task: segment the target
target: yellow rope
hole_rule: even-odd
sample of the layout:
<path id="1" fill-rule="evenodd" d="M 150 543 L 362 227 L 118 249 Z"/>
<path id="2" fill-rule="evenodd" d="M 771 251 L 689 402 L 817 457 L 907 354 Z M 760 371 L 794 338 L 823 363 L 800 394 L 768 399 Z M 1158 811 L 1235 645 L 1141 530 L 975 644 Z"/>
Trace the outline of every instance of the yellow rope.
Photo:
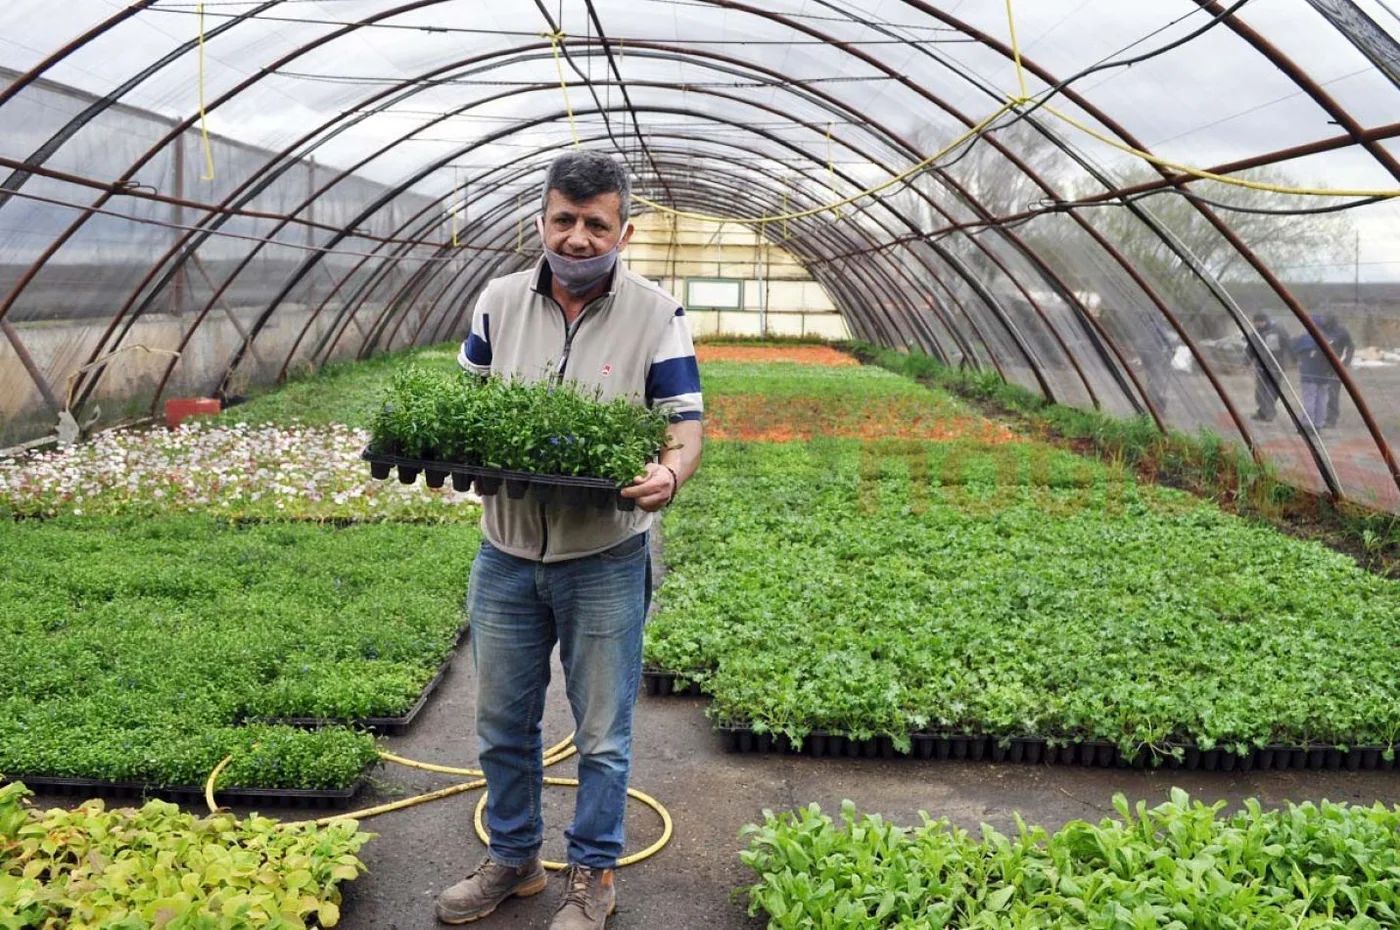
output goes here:
<path id="1" fill-rule="evenodd" d="M 1006 8 L 1010 34 L 1010 39 L 1016 74 L 1020 91 L 1020 97 L 1014 102 L 1019 103 L 1029 102 L 1030 98 L 1028 84 L 1017 37 L 1013 0 L 1006 0 Z"/>
<path id="2" fill-rule="evenodd" d="M 1013 103 L 1007 103 L 986 119 L 971 128 L 936 152 L 899 174 L 873 187 L 833 202 L 804 210 L 764 216 L 748 217 L 729 217 L 697 212 L 677 210 L 657 203 L 639 195 L 632 195 L 634 200 L 652 209 L 678 217 L 717 223 L 734 223 L 750 225 L 800 219 L 828 212 L 881 192 L 899 184 L 924 170 L 936 161 L 974 137 L 980 135 L 983 130 L 1012 107 Z"/>
<path id="3" fill-rule="evenodd" d="M 451 210 L 452 216 L 452 244 L 454 248 L 459 247 L 460 218 L 461 196 L 462 190 L 460 182 L 460 169 L 458 169 L 454 178 L 454 184 L 453 201 Z"/>
<path id="4" fill-rule="evenodd" d="M 338 822 L 363 820 L 487 787 L 483 771 L 418 761 L 381 750 L 378 755 L 385 761 L 433 773 L 469 777 L 473 780 L 401 800 L 309 821 L 290 822 L 283 825 L 288 827 L 325 826 Z M 674 825 L 668 810 L 656 799 L 638 790 L 629 788 L 627 794 L 655 811 L 661 820 L 663 828 L 660 838 L 647 848 L 618 860 L 617 867 L 632 865 L 653 856 L 668 844 L 674 834 Z M 543 765 L 546 769 L 578 754 L 571 735 L 543 752 Z M 205 799 L 211 813 L 219 812 L 214 795 L 217 780 L 233 757 L 229 755 L 214 768 L 205 784 Z M 483 792 L 474 812 L 475 829 L 481 841 L 489 846 L 490 838 L 485 826 L 484 815 L 488 794 Z M 578 787 L 578 779 L 546 777 L 543 782 L 548 786 Z M 567 863 L 546 860 L 542 863 L 547 870 L 557 871 L 567 869 Z"/>
<path id="5" fill-rule="evenodd" d="M 827 163 L 829 174 L 829 183 L 832 199 L 839 197 L 832 147 L 832 136 L 834 127 L 834 123 L 828 123 L 826 138 L 827 154 Z M 842 219 L 839 203 L 833 209 L 833 215 L 835 219 Z"/>
<path id="6" fill-rule="evenodd" d="M 581 141 L 568 92 L 568 85 L 564 72 L 560 44 L 568 38 L 564 32 L 541 32 L 540 36 L 550 40 L 562 91 L 575 148 L 581 147 Z"/>
<path id="7" fill-rule="evenodd" d="M 832 155 L 833 125 L 827 124 L 827 161 L 833 201 L 810 209 L 792 212 L 788 208 L 787 191 L 783 192 L 783 209 L 779 214 L 744 217 L 726 216 L 695 211 L 678 210 L 635 193 L 633 200 L 657 212 L 675 217 L 714 223 L 734 223 L 759 226 L 771 222 L 783 222 L 783 239 L 788 240 L 788 221 L 814 216 L 830 211 L 837 220 L 842 217 L 841 208 L 900 184 L 931 166 L 938 160 L 969 141 L 979 137 L 1000 117 L 1022 105 L 1032 102 L 1016 29 L 1013 0 L 1006 0 L 1011 46 L 1021 96 L 1012 96 L 992 114 L 939 150 L 901 173 L 879 184 L 843 198 L 838 197 L 835 166 Z M 1220 175 L 1167 160 L 1122 143 L 1049 106 L 1042 106 L 1045 110 L 1068 125 L 1123 152 L 1190 177 L 1248 189 L 1303 196 L 1400 198 L 1400 189 L 1360 190 L 1291 187 Z M 563 32 L 541 32 L 541 36 L 551 40 L 575 148 L 580 147 L 581 143 L 563 69 L 560 45 L 567 37 Z"/>
<path id="8" fill-rule="evenodd" d="M 205 158 L 205 168 L 204 181 L 214 181 L 216 177 L 216 168 L 211 139 L 208 128 L 206 101 L 206 37 L 204 3 L 198 2 L 198 30 L 199 30 L 197 59 L 198 63 L 198 102 L 203 151 Z"/>
<path id="9" fill-rule="evenodd" d="M 1107 145 L 1148 162 L 1195 178 L 1253 190 L 1303 196 L 1370 198 L 1374 197 L 1391 198 L 1400 197 L 1400 189 L 1330 189 L 1299 187 L 1254 181 L 1248 179 L 1221 175 L 1174 162 L 1135 148 L 1119 141 L 1052 107 L 1044 106 L 1044 110 L 1073 128 Z"/>

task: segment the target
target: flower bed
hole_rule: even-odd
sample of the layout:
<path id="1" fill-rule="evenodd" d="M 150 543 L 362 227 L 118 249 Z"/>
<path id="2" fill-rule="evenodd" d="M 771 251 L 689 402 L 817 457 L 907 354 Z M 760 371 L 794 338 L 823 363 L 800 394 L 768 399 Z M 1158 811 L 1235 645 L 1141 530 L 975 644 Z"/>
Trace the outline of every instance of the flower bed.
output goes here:
<path id="1" fill-rule="evenodd" d="M 331 528 L 294 523 L 234 526 L 204 517 L 164 517 L 160 519 L 71 517 L 17 523 L 0 537 L 0 625 L 7 647 L 0 651 L 0 774 L 75 777 L 163 785 L 199 785 L 225 754 L 234 757 L 220 784 L 238 787 L 338 789 L 352 785 L 377 759 L 370 735 L 338 726 L 309 731 L 245 721 L 273 717 L 367 718 L 408 712 L 452 648 L 462 623 L 461 593 L 480 535 L 466 526 L 371 525 Z"/>
<path id="2" fill-rule="evenodd" d="M 369 432 L 336 425 L 318 427 L 211 423 L 186 424 L 178 429 L 104 433 L 89 444 L 0 462 L 0 510 L 24 516 L 202 513 L 240 520 L 471 522 L 480 516 L 472 495 L 371 481 L 360 456 Z"/>
<path id="3" fill-rule="evenodd" d="M 1132 808 L 1121 794 L 1114 798 L 1118 817 L 1095 824 L 1076 820 L 1053 832 L 1017 821 L 1017 833 L 1008 837 L 986 826 L 977 836 L 923 814 L 922 826 L 906 830 L 876 816 L 860 816 L 848 801 L 839 824 L 815 807 L 778 817 L 766 811 L 764 824 L 746 827 L 751 846 L 740 856 L 759 878 L 748 890 L 751 914 L 766 914 L 770 930 L 877 930 L 908 927 L 1248 927 L 1266 930 L 1331 927 L 1374 928 L 1393 926 L 1400 903 L 1400 810 L 1312 802 L 1266 811 L 1252 799 L 1237 813 L 1224 815 L 1224 801 L 1207 807 L 1174 788 L 1170 801 L 1150 809 L 1142 801 Z"/>
<path id="4" fill-rule="evenodd" d="M 341 883 L 356 879 L 365 867 L 356 855 L 372 835 L 360 832 L 354 820 L 323 827 L 281 824 L 255 815 L 244 820 L 223 814 L 196 818 L 163 801 L 150 801 L 141 808 L 108 810 L 100 799 L 85 802 L 72 811 L 53 809 L 40 813 L 26 804 L 28 792 L 22 784 L 0 787 L 0 926 L 11 928 L 63 927 L 72 930 L 125 927 L 247 927 L 275 925 L 284 928 L 335 927 L 340 920 Z"/>

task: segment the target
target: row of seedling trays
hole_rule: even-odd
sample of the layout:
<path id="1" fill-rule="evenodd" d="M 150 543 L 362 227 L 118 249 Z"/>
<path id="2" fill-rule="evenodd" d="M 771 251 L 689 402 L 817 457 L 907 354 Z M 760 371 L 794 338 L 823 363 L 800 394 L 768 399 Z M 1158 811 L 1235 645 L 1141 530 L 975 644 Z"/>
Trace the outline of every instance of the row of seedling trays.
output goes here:
<path id="1" fill-rule="evenodd" d="M 982 736 L 912 734 L 910 753 L 898 753 L 891 738 L 883 736 L 861 739 L 835 733 L 812 732 L 798 744 L 781 734 L 761 733 L 741 724 L 719 726 L 726 751 L 744 753 L 776 752 L 824 757 L 869 758 L 909 758 L 946 761 L 984 761 L 1017 764 L 1051 764 L 1106 768 L 1145 768 L 1155 766 L 1172 769 L 1232 772 L 1295 770 L 1369 771 L 1395 769 L 1395 759 L 1387 757 L 1387 747 L 1369 746 L 1341 748 L 1336 746 L 1265 746 L 1241 755 L 1224 748 L 1203 749 L 1193 744 L 1171 744 L 1159 747 L 1142 747 L 1130 761 L 1121 754 L 1118 744 L 1104 741 L 1082 741 L 1061 745 L 1061 741 L 1036 738 L 1015 738 L 1008 740 Z M 1181 749 L 1180 757 L 1172 750 Z"/>
<path id="2" fill-rule="evenodd" d="M 371 453 L 367 448 L 360 456 L 370 464 L 371 476 L 377 480 L 387 480 L 395 469 L 400 483 L 413 485 L 421 474 L 429 488 L 440 489 L 450 480 L 455 491 L 464 492 L 474 489 L 479 496 L 488 497 L 504 491 L 508 499 L 522 500 L 528 495 L 540 504 L 577 508 L 589 507 L 602 510 L 614 507 L 621 511 L 635 511 L 636 501 L 622 496 L 618 484 L 609 479 L 538 474 L 432 460 Z"/>
<path id="3" fill-rule="evenodd" d="M 1192 743 L 1170 743 L 1157 747 L 1143 747 L 1129 761 L 1114 742 L 1100 741 L 1065 741 L 1040 738 L 1001 738 L 978 735 L 912 733 L 910 752 L 897 752 L 891 737 L 854 738 L 844 734 L 815 731 L 797 743 L 784 735 L 757 731 L 744 723 L 729 723 L 718 726 L 725 750 L 738 753 L 785 753 L 827 758 L 911 758 L 923 760 L 1072 765 L 1105 768 L 1145 768 L 1155 766 L 1173 769 L 1232 772 L 1295 770 L 1369 771 L 1395 769 L 1396 763 L 1384 746 L 1270 746 L 1255 748 L 1242 756 L 1221 746 L 1205 750 Z M 695 677 L 648 667 L 642 674 L 647 692 L 651 696 L 701 696 L 702 690 Z"/>
<path id="4" fill-rule="evenodd" d="M 0 781 L 21 781 L 35 791 L 70 797 L 139 798 L 153 797 L 193 805 L 204 803 L 204 788 L 200 786 L 161 786 L 140 782 L 117 782 L 94 779 L 43 776 L 14 776 Z M 278 717 L 248 718 L 246 722 L 270 723 L 302 728 L 317 728 L 329 726 L 356 726 L 384 735 L 402 735 L 411 727 L 443 680 L 451 662 L 470 629 L 465 623 L 458 631 L 454 647 L 410 709 L 402 715 L 348 719 L 312 717 Z M 217 798 L 224 804 L 266 807 L 307 807 L 323 809 L 345 809 L 367 782 L 367 772 L 348 787 L 337 789 L 218 788 Z"/>

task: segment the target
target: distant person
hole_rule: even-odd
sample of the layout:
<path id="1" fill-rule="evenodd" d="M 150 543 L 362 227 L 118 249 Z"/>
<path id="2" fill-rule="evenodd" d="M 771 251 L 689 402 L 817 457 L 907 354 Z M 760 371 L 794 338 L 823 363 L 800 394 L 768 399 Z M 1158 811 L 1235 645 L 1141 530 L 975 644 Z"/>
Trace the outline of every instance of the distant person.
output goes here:
<path id="1" fill-rule="evenodd" d="M 1304 411 L 1313 428 L 1324 428 L 1326 421 L 1328 382 L 1337 376 L 1325 354 L 1311 334 L 1306 330 L 1294 340 L 1291 349 L 1298 362 L 1303 398 Z"/>
<path id="2" fill-rule="evenodd" d="M 1179 334 L 1161 317 L 1154 314 L 1150 319 L 1149 330 L 1152 335 L 1146 342 L 1140 354 L 1144 377 L 1144 390 L 1159 414 L 1165 414 L 1169 397 L 1168 389 L 1172 375 L 1172 362 L 1177 351 L 1183 344 Z"/>
<path id="3" fill-rule="evenodd" d="M 1322 318 L 1319 325 L 1324 335 L 1344 367 L 1350 368 L 1355 354 L 1355 346 L 1351 334 L 1335 315 L 1329 314 Z M 1327 384 L 1327 402 L 1324 426 L 1330 428 L 1335 427 L 1339 420 L 1342 382 L 1334 369 L 1331 377 Z"/>
<path id="4" fill-rule="evenodd" d="M 1291 357 L 1291 343 L 1285 331 L 1275 323 L 1267 313 L 1260 312 L 1254 315 L 1252 322 L 1260 342 L 1266 351 L 1261 354 L 1255 354 L 1255 390 L 1256 410 L 1252 418 L 1261 422 L 1272 422 L 1275 416 L 1278 396 L 1278 386 L 1284 378 L 1284 370 Z"/>

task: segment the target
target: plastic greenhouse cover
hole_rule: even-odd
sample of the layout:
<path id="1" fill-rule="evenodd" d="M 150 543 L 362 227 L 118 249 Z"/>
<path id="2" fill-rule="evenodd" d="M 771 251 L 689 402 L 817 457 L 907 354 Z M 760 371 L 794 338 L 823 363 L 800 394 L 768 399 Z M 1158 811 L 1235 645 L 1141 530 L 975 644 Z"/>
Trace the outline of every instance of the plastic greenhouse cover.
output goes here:
<path id="1" fill-rule="evenodd" d="M 537 252 L 528 228 L 547 161 L 577 141 L 624 158 L 645 202 L 749 225 L 798 254 L 860 335 L 978 364 L 1067 401 L 1126 414 L 1148 408 L 1167 426 L 1216 429 L 1283 463 L 1305 484 L 1395 508 L 1400 498 L 1390 401 L 1400 389 L 1377 352 L 1400 347 L 1399 189 L 1400 17 L 1392 0 L 1048 0 L 972 3 L 696 0 L 406 0 L 139 0 L 123 9 L 101 0 L 71 0 L 58 18 L 46 2 L 15 0 L 0 12 L 0 372 L 4 443 L 42 435 L 70 373 L 134 342 L 185 353 L 178 362 L 123 359 L 78 377 L 78 407 L 106 399 L 155 405 L 172 391 L 215 392 L 306 365 L 460 334 L 464 309 L 489 277 L 529 264 Z M 1361 366 L 1336 371 L 1345 393 L 1339 433 L 1323 435 L 1306 418 L 1253 426 L 1252 312 L 1268 312 L 1298 335 L 1333 313 L 1376 349 Z M 1183 178 L 1181 170 L 1213 168 L 1255 187 Z M 1288 371 L 1280 399 L 1297 408 L 1298 374 Z"/>

